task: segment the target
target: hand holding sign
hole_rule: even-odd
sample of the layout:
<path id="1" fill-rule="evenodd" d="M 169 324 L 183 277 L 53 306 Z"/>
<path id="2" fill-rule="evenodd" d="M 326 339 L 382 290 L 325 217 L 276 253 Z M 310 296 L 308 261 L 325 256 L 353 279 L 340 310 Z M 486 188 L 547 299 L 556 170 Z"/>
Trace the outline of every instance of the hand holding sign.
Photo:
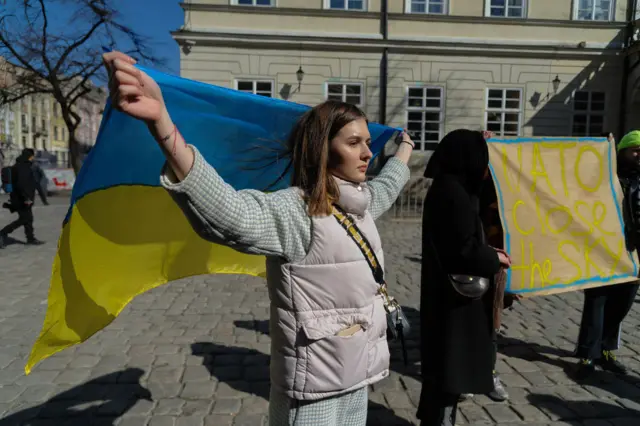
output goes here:
<path id="1" fill-rule="evenodd" d="M 496 250 L 497 252 L 500 263 L 503 267 L 508 269 L 511 265 L 511 260 L 509 256 L 504 251 L 500 250 Z"/>
<path id="2" fill-rule="evenodd" d="M 614 146 L 604 138 L 523 138 L 510 140 L 489 140 L 490 166 L 496 187 L 505 237 L 505 248 L 511 257 L 511 268 L 508 272 L 507 293 L 548 294 L 635 280 L 637 275 L 636 256 L 626 251 L 621 210 L 621 191 L 615 172 L 615 159 Z"/>

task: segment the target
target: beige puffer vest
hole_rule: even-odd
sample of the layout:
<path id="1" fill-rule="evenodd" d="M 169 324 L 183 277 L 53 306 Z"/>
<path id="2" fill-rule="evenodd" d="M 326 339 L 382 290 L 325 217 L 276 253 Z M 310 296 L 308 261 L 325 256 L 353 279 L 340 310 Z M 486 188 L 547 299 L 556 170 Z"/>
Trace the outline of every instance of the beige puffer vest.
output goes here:
<path id="1" fill-rule="evenodd" d="M 368 264 L 359 248 L 333 216 L 312 218 L 312 232 L 310 248 L 306 257 L 298 263 L 287 263 L 278 257 L 267 260 L 267 277 L 271 302 L 270 334 L 272 339 L 271 350 L 271 382 L 273 387 L 291 398 L 303 400 L 315 400 L 355 390 L 378 381 L 388 375 L 389 351 L 386 336 L 386 318 L 381 295 L 377 294 L 378 288 Z M 368 198 L 364 187 L 338 180 L 340 187 L 340 205 L 351 217 L 368 240 L 383 267 L 384 262 L 380 238 L 371 215 L 367 212 Z M 358 323 L 362 329 L 347 337 L 337 336 L 338 332 Z"/>

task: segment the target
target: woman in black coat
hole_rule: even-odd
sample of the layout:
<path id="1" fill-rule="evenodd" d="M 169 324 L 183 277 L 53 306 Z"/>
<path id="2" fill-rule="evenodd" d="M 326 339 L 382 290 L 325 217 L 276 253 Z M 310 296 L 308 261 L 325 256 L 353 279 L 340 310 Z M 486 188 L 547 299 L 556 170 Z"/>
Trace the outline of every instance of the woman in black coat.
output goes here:
<path id="1" fill-rule="evenodd" d="M 449 282 L 447 274 L 464 274 L 492 279 L 501 267 L 510 267 L 510 261 L 506 254 L 486 244 L 479 215 L 479 196 L 483 182 L 488 176 L 488 146 L 481 132 L 466 130 L 455 130 L 443 138 L 428 165 L 425 176 L 434 179 L 424 203 L 423 220 L 423 247 L 421 287 L 421 353 L 423 384 L 418 414 L 423 426 L 454 425 L 459 395 L 464 393 L 485 394 L 494 390 L 492 373 L 494 353 L 492 343 L 495 288 L 493 284 L 482 298 L 474 300 L 458 294 Z"/>

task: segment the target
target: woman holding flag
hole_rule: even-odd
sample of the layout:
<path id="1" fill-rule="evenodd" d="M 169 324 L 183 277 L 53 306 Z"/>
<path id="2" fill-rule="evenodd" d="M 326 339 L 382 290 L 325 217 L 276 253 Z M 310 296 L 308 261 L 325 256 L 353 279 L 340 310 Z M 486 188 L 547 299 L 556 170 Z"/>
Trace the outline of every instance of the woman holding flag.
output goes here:
<path id="1" fill-rule="evenodd" d="M 133 59 L 119 52 L 110 52 L 102 56 L 110 76 L 110 97 L 115 108 L 145 123 L 163 151 L 167 161 L 160 178 L 163 185 L 186 215 L 192 226 L 203 238 L 246 253 L 267 255 L 267 279 L 271 302 L 270 335 L 272 339 L 271 368 L 270 425 L 362 426 L 366 424 L 368 401 L 367 386 L 387 377 L 389 364 L 386 309 L 392 306 L 384 283 L 381 241 L 373 221 L 390 208 L 409 178 L 407 163 L 414 145 L 405 132 L 395 156 L 388 161 L 377 178 L 365 184 L 367 168 L 372 157 L 367 118 L 357 107 L 342 102 L 328 101 L 307 111 L 292 130 L 288 145 L 293 168 L 292 187 L 271 193 L 249 190 L 237 191 L 225 183 L 194 146 L 188 145 L 169 116 L 160 88 L 148 75 L 135 67 Z"/>

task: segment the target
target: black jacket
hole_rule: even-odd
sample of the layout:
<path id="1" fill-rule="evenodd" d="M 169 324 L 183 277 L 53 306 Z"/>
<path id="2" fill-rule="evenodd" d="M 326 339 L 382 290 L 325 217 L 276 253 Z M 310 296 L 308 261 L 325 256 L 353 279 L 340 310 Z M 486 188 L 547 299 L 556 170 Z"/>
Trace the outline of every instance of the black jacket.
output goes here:
<path id="1" fill-rule="evenodd" d="M 19 157 L 16 161 L 16 163 L 12 168 L 12 184 L 13 188 L 10 196 L 11 204 L 16 208 L 21 208 L 27 201 L 34 202 L 37 185 L 32 168 L 32 162 L 23 157 Z"/>
<path id="2" fill-rule="evenodd" d="M 619 170 L 618 174 L 623 192 L 623 214 L 625 229 L 625 237 L 627 248 L 630 252 L 640 247 L 640 172 L 633 170 Z"/>
<path id="3" fill-rule="evenodd" d="M 501 267 L 496 251 L 484 242 L 482 224 L 479 217 L 479 196 L 485 171 L 488 165 L 488 148 L 480 132 L 455 131 L 445 137 L 432 157 L 425 176 L 434 178 L 424 203 L 423 220 L 421 295 L 421 353 L 423 384 L 418 417 L 423 419 L 430 405 L 443 393 L 455 394 L 470 393 L 482 394 L 490 392 L 493 388 L 492 376 L 493 364 L 493 306 L 494 292 L 491 288 L 482 299 L 474 300 L 459 295 L 453 288 L 447 278 L 448 273 L 475 275 L 492 279 Z"/>
<path id="4" fill-rule="evenodd" d="M 46 178 L 44 171 L 40 165 L 36 162 L 32 162 L 32 170 L 36 184 L 40 186 L 45 178 Z"/>

